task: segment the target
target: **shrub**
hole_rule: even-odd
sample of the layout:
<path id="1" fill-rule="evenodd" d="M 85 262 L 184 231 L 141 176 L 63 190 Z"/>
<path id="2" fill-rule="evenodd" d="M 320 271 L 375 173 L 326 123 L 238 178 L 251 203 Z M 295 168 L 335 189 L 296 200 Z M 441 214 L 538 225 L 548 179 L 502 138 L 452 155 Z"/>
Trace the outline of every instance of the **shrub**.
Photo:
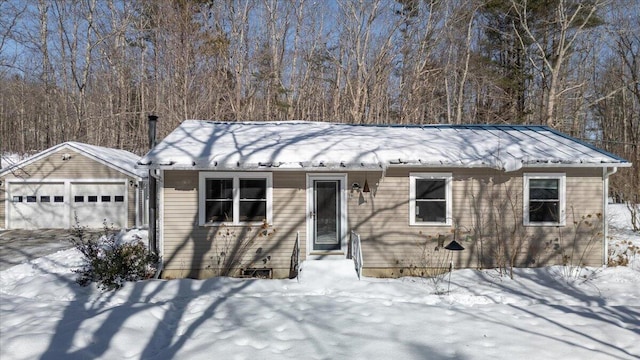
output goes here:
<path id="1" fill-rule="evenodd" d="M 621 266 L 626 266 L 633 265 L 636 257 L 640 255 L 640 249 L 631 241 L 621 240 L 623 241 L 618 241 L 612 242 L 608 250 L 608 261 L 607 265 L 610 267 Z"/>
<path id="2" fill-rule="evenodd" d="M 415 276 L 419 276 L 428 279 L 431 283 L 433 287 L 433 293 L 437 295 L 443 295 L 449 293 L 449 283 L 445 282 L 450 278 L 453 267 L 453 256 L 450 250 L 444 250 L 446 235 L 439 234 L 435 237 L 427 235 L 427 241 L 417 241 L 416 244 L 419 250 L 416 258 L 412 259 L 416 264 L 410 266 L 410 275 Z"/>
<path id="3" fill-rule="evenodd" d="M 211 263 L 205 268 L 211 270 L 215 276 L 231 276 L 236 272 L 242 268 L 250 268 L 254 267 L 256 263 L 262 262 L 264 268 L 271 260 L 271 256 L 263 253 L 263 247 L 257 248 L 253 254 L 250 253 L 258 238 L 267 238 L 273 236 L 277 230 L 264 219 L 262 225 L 258 227 L 251 226 L 239 228 L 240 227 L 229 227 L 225 225 L 220 226 L 211 236 L 210 240 L 213 244 L 214 255 L 209 257 Z"/>
<path id="4" fill-rule="evenodd" d="M 102 233 L 96 234 L 91 234 L 83 227 L 75 224 L 70 241 L 82 254 L 85 261 L 81 268 L 72 270 L 79 275 L 75 282 L 82 286 L 86 286 L 93 282 L 97 283 L 99 288 L 104 291 L 115 290 L 123 286 L 126 281 L 137 281 L 150 278 L 154 275 L 158 258 L 156 254 L 151 253 L 139 238 L 132 242 L 120 242 L 120 238 L 116 232 L 105 224 Z"/>

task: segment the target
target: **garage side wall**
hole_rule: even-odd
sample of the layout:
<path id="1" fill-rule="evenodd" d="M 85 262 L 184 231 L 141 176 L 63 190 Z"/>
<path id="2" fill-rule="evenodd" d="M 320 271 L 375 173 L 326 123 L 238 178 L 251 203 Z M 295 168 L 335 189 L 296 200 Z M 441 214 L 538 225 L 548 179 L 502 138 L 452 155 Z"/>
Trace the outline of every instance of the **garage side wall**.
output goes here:
<path id="1" fill-rule="evenodd" d="M 73 149 L 62 148 L 46 156 L 3 176 L 0 188 L 0 200 L 2 205 L 0 211 L 0 227 L 5 227 L 6 210 L 7 180 L 21 180 L 29 181 L 38 180 L 49 181 L 53 180 L 57 181 L 94 180 L 122 181 L 127 183 L 127 227 L 134 227 L 136 223 L 136 205 L 137 180 L 111 167 L 94 160 Z"/>

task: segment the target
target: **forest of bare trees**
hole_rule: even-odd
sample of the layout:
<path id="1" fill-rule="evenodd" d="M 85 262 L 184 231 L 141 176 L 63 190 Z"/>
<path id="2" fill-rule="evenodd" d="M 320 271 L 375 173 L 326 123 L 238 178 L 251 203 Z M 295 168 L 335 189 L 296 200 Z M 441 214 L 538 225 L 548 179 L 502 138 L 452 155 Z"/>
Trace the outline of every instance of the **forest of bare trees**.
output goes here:
<path id="1" fill-rule="evenodd" d="M 547 125 L 610 151 L 635 163 L 633 168 L 623 169 L 613 179 L 614 190 L 627 197 L 640 193 L 639 157 L 640 111 L 640 0 L 165 0 L 0 0 L 0 151 L 26 154 L 70 140 L 126 149 L 142 155 L 146 149 L 146 116 L 158 114 L 160 139 L 185 119 L 237 120 L 303 120 L 360 123 L 447 124 L 483 123 Z"/>

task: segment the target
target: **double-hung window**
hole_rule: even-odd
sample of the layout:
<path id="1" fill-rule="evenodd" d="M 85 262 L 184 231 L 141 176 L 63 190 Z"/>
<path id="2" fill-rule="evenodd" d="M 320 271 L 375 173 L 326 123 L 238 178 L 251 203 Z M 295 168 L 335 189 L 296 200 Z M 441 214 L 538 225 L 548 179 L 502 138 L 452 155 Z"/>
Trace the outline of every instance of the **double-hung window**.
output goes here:
<path id="1" fill-rule="evenodd" d="M 561 225 L 565 225 L 565 174 L 528 173 L 524 173 L 524 224 L 534 226 Z"/>
<path id="2" fill-rule="evenodd" d="M 452 177 L 451 173 L 410 173 L 410 209 L 409 213 L 410 219 L 410 225 L 451 225 L 452 217 Z"/>
<path id="3" fill-rule="evenodd" d="M 199 225 L 228 223 L 226 224 L 260 223 L 264 221 L 271 222 L 271 207 L 272 177 L 270 173 L 231 173 L 201 172 L 199 180 Z"/>

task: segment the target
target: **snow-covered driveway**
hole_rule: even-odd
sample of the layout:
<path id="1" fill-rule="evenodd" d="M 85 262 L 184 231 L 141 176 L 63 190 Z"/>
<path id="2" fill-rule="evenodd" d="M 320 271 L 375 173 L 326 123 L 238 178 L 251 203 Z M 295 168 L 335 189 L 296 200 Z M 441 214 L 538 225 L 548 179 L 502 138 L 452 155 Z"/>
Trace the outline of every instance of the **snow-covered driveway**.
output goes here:
<path id="1" fill-rule="evenodd" d="M 68 240 L 70 236 L 69 230 L 55 229 L 40 229 L 38 230 L 0 230 L 0 271 L 5 270 L 13 266 L 51 254 L 61 250 L 70 249 L 72 246 Z"/>

